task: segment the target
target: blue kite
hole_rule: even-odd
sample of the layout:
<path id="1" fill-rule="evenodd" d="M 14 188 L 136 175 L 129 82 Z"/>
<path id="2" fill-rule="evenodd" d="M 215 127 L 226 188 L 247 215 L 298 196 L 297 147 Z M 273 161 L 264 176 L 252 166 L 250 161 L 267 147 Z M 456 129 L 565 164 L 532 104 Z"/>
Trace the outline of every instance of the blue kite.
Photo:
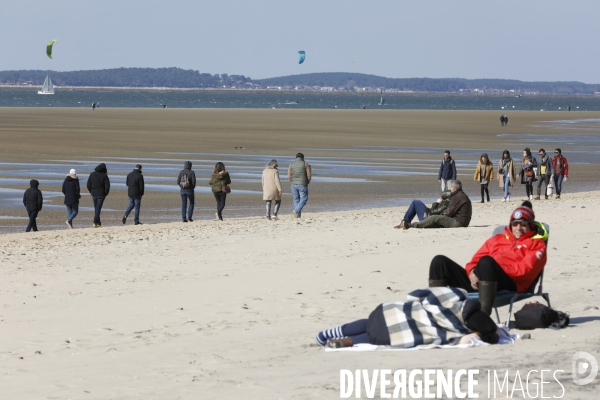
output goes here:
<path id="1" fill-rule="evenodd" d="M 301 64 L 305 61 L 306 55 L 305 56 L 305 51 L 298 51 L 299 55 L 300 55 L 299 58 L 299 64 Z"/>

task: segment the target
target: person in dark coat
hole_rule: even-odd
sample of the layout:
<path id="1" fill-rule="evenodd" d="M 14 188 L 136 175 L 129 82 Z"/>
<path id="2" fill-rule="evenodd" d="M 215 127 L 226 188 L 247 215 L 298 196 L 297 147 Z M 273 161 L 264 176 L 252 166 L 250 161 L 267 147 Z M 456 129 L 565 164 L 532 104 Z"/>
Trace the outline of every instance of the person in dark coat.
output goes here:
<path id="1" fill-rule="evenodd" d="M 192 164 L 189 160 L 184 163 L 184 168 L 178 175 L 177 183 L 181 188 L 180 192 L 182 203 L 182 220 L 184 223 L 193 222 L 192 218 L 194 209 L 195 199 L 194 191 L 196 184 L 196 178 L 195 173 L 192 169 Z M 189 208 L 187 207 L 188 203 L 189 199 Z M 187 209 L 187 218 L 186 215 L 186 207 Z"/>
<path id="2" fill-rule="evenodd" d="M 38 213 L 42 210 L 43 200 L 42 192 L 38 189 L 39 183 L 37 180 L 30 180 L 30 188 L 25 191 L 23 198 L 23 203 L 28 213 L 29 217 L 29 222 L 25 232 L 30 232 L 32 228 L 34 232 L 38 231 L 36 220 Z"/>
<path id="3" fill-rule="evenodd" d="M 75 169 L 71 169 L 69 173 L 63 182 L 62 192 L 65 196 L 64 203 L 67 209 L 67 219 L 66 223 L 70 229 L 73 229 L 73 225 L 72 223 L 78 212 L 79 199 L 81 198 L 80 191 L 80 186 L 78 178 Z"/>
<path id="4" fill-rule="evenodd" d="M 95 228 L 101 227 L 100 215 L 103 203 L 110 190 L 110 181 L 107 172 L 106 164 L 100 163 L 90 175 L 87 182 L 87 188 L 92 197 L 95 211 L 93 226 Z"/>
<path id="5" fill-rule="evenodd" d="M 139 219 L 141 199 L 144 194 L 144 179 L 142 173 L 142 166 L 138 163 L 132 172 L 127 175 L 126 184 L 128 187 L 129 205 L 122 219 L 122 223 L 125 224 L 127 218 L 134 207 L 135 207 L 134 221 L 136 226 L 142 224 Z"/>

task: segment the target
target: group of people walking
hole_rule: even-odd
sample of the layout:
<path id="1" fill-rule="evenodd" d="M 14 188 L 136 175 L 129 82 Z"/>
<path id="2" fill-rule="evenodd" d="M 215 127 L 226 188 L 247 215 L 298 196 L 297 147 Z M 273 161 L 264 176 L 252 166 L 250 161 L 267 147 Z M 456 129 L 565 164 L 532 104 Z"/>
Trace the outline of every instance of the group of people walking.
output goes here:
<path id="1" fill-rule="evenodd" d="M 291 185 L 294 208 L 292 214 L 293 218 L 300 218 L 302 211 L 308 200 L 308 186 L 311 180 L 311 166 L 305 161 L 303 153 L 297 153 L 295 161 L 288 167 L 288 175 Z M 277 220 L 281 203 L 282 189 L 277 160 L 272 160 L 266 167 L 262 175 L 263 199 L 266 203 L 266 220 Z M 92 198 L 94 209 L 93 227 L 98 228 L 103 225 L 100 217 L 104 202 L 110 191 L 111 187 L 106 165 L 102 162 L 94 170 L 88 178 L 86 187 Z M 177 178 L 182 203 L 181 214 L 183 223 L 193 222 L 193 218 L 195 202 L 196 174 L 190 161 L 186 161 Z M 129 214 L 134 210 L 134 225 L 141 225 L 140 216 L 141 200 L 145 193 L 145 187 L 141 164 L 137 164 L 132 172 L 127 175 L 126 182 L 128 192 L 129 204 L 122 217 L 122 223 L 126 224 Z M 223 162 L 217 162 L 208 183 L 216 201 L 216 219 L 223 222 L 223 213 L 226 203 L 227 196 L 231 191 L 230 185 L 232 180 Z M 63 182 L 62 189 L 64 196 L 64 203 L 67 209 L 66 225 L 73 230 L 73 221 L 79 211 L 79 204 L 81 197 L 81 190 L 76 170 L 71 169 Z M 38 231 L 36 220 L 43 205 L 43 196 L 37 180 L 31 180 L 29 189 L 24 192 L 23 203 L 28 213 L 29 222 L 25 232 Z"/>
<path id="2" fill-rule="evenodd" d="M 542 147 L 538 152 L 540 159 L 539 163 L 529 148 L 525 148 L 518 174 L 516 165 L 508 150 L 504 150 L 497 169 L 497 178 L 499 185 L 503 190 L 503 201 L 510 201 L 510 189 L 518 179 L 525 187 L 528 200 L 541 200 L 542 187 L 545 183 L 544 192 L 544 198 L 548 199 L 552 192 L 556 192 L 556 199 L 560 199 L 562 184 L 568 177 L 568 160 L 563 156 L 560 148 L 556 148 L 553 157 L 549 156 Z M 493 178 L 493 165 L 486 153 L 483 153 L 479 161 L 473 179 L 481 183 L 481 202 L 484 203 L 484 192 L 487 197 L 487 201 L 490 201 L 488 185 Z M 534 184 L 537 180 L 537 195 L 534 196 Z"/>

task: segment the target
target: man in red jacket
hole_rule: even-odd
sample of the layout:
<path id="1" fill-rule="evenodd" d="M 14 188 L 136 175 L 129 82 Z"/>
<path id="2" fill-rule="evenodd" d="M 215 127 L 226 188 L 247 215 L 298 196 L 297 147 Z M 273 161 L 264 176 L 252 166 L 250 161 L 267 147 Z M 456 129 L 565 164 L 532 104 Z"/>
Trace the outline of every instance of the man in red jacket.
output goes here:
<path id="1" fill-rule="evenodd" d="M 545 266 L 547 260 L 546 247 L 548 233 L 543 224 L 535 222 L 535 215 L 528 201 L 513 211 L 510 218 L 510 225 L 505 228 L 503 234 L 498 234 L 488 239 L 467 264 L 464 268 L 446 256 L 436 255 L 430 263 L 429 286 L 446 286 L 462 288 L 470 292 L 478 291 L 482 310 L 489 315 L 492 309 L 497 289 L 523 293 L 527 292 Z"/>

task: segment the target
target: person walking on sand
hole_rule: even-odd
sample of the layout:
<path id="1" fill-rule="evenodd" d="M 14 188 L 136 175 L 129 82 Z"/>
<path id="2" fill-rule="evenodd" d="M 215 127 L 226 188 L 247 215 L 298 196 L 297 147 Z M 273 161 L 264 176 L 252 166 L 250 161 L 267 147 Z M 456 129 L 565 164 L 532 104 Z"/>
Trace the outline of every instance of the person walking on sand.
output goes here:
<path id="1" fill-rule="evenodd" d="M 455 163 L 451 156 L 449 150 L 445 150 L 444 157 L 441 162 L 438 175 L 438 180 L 441 184 L 441 191 L 443 192 L 451 190 L 450 185 L 452 181 L 456 180 L 457 175 Z"/>
<path id="2" fill-rule="evenodd" d="M 110 191 L 110 181 L 107 172 L 106 164 L 100 163 L 90 175 L 87 182 L 87 188 L 92 197 L 95 211 L 93 225 L 95 229 L 101 227 L 101 223 L 100 216 L 103 204 Z"/>
<path id="3" fill-rule="evenodd" d="M 481 189 L 481 203 L 484 203 L 484 193 L 487 197 L 487 200 L 489 203 L 490 199 L 488 188 L 489 183 L 493 178 L 493 163 L 489 159 L 487 153 L 483 153 L 480 158 L 479 162 L 478 162 L 474 176 L 474 181 L 479 181 Z"/>
<path id="4" fill-rule="evenodd" d="M 308 200 L 308 185 L 310 184 L 312 175 L 310 166 L 304 159 L 303 153 L 297 153 L 295 161 L 288 167 L 288 178 L 291 183 L 291 188 L 293 199 L 294 209 L 291 215 L 295 218 L 301 218 L 302 211 Z"/>
<path id="5" fill-rule="evenodd" d="M 510 152 L 508 150 L 504 150 L 502 155 L 502 159 L 499 161 L 497 178 L 499 183 L 500 188 L 503 188 L 504 192 L 503 202 L 510 201 L 510 196 L 509 187 L 513 185 L 516 179 L 516 174 L 515 170 L 514 163 L 510 156 Z"/>
<path id="6" fill-rule="evenodd" d="M 177 183 L 180 187 L 180 193 L 182 204 L 181 208 L 182 220 L 184 223 L 193 222 L 192 218 L 195 204 L 195 195 L 194 190 L 196 186 L 196 178 L 195 173 L 192 169 L 192 164 L 189 160 L 184 163 L 184 169 L 180 171 L 177 179 Z M 187 208 L 187 214 L 185 213 Z M 189 208 L 188 205 L 188 200 L 189 202 Z"/>
<path id="7" fill-rule="evenodd" d="M 535 157 L 533 157 L 529 148 L 525 148 L 523 154 L 522 165 L 521 170 L 518 177 L 520 177 L 521 183 L 526 185 L 526 190 L 527 200 L 533 200 L 533 184 L 536 180 L 535 171 L 537 168 L 537 161 Z"/>
<path id="8" fill-rule="evenodd" d="M 541 190 L 542 184 L 545 183 L 544 194 L 546 201 L 548 197 L 547 187 L 550 181 L 552 172 L 552 164 L 551 159 L 546 153 L 543 148 L 539 150 L 540 160 L 538 175 L 537 195 L 533 200 L 540 200 Z"/>
<path id="9" fill-rule="evenodd" d="M 504 115 L 501 115 L 500 119 L 501 125 L 502 126 L 504 126 Z"/>
<path id="10" fill-rule="evenodd" d="M 92 111 L 95 111 L 96 105 L 96 104 L 94 101 L 92 104 Z"/>
<path id="11" fill-rule="evenodd" d="M 262 174 L 263 200 L 266 200 L 266 220 L 278 220 L 277 214 L 281 204 L 282 189 L 279 174 L 277 160 L 273 159 L 265 168 Z M 273 200 L 275 201 L 275 205 L 273 209 L 273 215 L 271 218 L 271 209 Z"/>
<path id="12" fill-rule="evenodd" d="M 231 180 L 228 172 L 226 171 L 225 166 L 222 162 L 218 162 L 215 166 L 209 183 L 212 187 L 212 191 L 216 201 L 217 205 L 217 210 L 216 217 L 218 221 L 223 221 L 222 212 L 225 207 L 226 200 L 227 194 L 231 191 L 229 187 Z"/>
<path id="13" fill-rule="evenodd" d="M 38 188 L 40 183 L 36 180 L 30 180 L 30 188 L 25 191 L 23 198 L 23 203 L 28 213 L 29 218 L 29 222 L 26 229 L 26 232 L 30 232 L 33 228 L 34 233 L 38 231 L 36 220 L 38 214 L 42 209 L 43 203 L 43 199 L 42 192 Z"/>
<path id="14" fill-rule="evenodd" d="M 67 210 L 67 219 L 66 223 L 70 229 L 73 229 L 73 219 L 77 216 L 78 212 L 79 199 L 81 198 L 79 181 L 75 169 L 71 169 L 63 182 L 62 188 L 62 192 L 65 196 L 64 200 Z"/>
<path id="15" fill-rule="evenodd" d="M 566 157 L 562 156 L 562 152 L 560 148 L 556 148 L 552 160 L 552 177 L 554 180 L 555 189 L 556 193 L 556 199 L 560 199 L 562 188 L 563 179 L 566 182 L 568 175 L 568 163 Z"/>
<path id="16" fill-rule="evenodd" d="M 132 172 L 127 175 L 126 184 L 128 188 L 129 205 L 124 214 L 122 219 L 122 223 L 125 224 L 128 216 L 134 207 L 135 207 L 134 221 L 135 225 L 143 225 L 139 220 L 140 209 L 142 196 L 144 195 L 144 179 L 142 173 L 142 165 L 137 164 Z"/>

